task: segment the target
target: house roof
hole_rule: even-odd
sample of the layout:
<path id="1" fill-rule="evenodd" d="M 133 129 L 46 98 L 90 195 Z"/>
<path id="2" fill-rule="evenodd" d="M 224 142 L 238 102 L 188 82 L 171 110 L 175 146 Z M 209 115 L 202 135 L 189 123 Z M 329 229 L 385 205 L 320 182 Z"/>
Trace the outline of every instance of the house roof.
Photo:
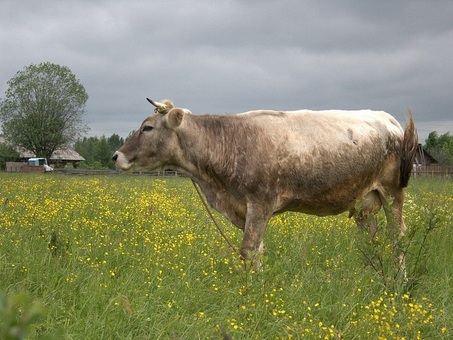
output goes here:
<path id="1" fill-rule="evenodd" d="M 61 160 L 80 161 L 84 161 L 85 159 L 73 149 L 68 147 L 64 147 L 66 148 L 61 148 L 56 150 L 52 153 L 51 160 Z"/>

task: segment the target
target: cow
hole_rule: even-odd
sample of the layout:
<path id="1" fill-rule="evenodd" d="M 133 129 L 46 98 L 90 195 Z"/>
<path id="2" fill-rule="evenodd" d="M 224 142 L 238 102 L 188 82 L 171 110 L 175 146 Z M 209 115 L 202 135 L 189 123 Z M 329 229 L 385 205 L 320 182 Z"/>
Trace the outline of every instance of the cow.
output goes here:
<path id="1" fill-rule="evenodd" d="M 386 112 L 366 110 L 351 111 L 337 110 L 314 111 L 308 110 L 286 111 L 258 110 L 235 114 L 194 115 L 187 109 L 176 107 L 168 100 L 158 102 L 147 99 L 155 107 L 154 113 L 144 120 L 140 127 L 132 136 L 113 156 L 117 169 L 125 172 L 150 171 L 167 167 L 186 173 L 199 185 L 210 205 L 223 214 L 237 227 L 243 230 L 243 238 L 240 250 L 240 256 L 256 269 L 260 268 L 260 258 L 264 251 L 263 234 L 271 217 L 286 211 L 293 211 L 320 216 L 333 215 L 347 212 L 362 228 L 383 205 L 387 221 L 396 227 L 395 237 L 404 236 L 406 229 L 402 215 L 404 189 L 408 185 L 418 140 L 411 111 L 404 131 L 396 119 Z"/>

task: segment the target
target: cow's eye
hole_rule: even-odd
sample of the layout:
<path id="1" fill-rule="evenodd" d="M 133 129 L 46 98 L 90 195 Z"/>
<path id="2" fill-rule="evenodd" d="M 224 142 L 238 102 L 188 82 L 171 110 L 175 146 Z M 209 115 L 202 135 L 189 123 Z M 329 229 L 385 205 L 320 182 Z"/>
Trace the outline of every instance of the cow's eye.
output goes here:
<path id="1" fill-rule="evenodd" d="M 144 127 L 143 125 L 142 132 L 150 131 L 153 130 L 153 127 L 148 125 L 145 125 Z"/>

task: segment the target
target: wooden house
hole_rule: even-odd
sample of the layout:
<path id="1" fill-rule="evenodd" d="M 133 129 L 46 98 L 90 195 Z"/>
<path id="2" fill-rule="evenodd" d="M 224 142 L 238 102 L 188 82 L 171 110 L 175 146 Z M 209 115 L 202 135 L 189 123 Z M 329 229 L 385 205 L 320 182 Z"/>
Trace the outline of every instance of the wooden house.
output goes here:
<path id="1" fill-rule="evenodd" d="M 418 147 L 414 163 L 415 166 L 424 166 L 437 165 L 438 161 L 424 148 L 422 144 L 418 144 Z"/>

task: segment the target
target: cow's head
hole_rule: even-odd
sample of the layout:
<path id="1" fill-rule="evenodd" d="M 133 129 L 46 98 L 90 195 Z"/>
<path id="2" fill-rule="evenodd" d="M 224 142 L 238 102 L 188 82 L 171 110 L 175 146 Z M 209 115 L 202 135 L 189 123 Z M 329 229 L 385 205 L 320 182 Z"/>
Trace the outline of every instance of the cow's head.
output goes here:
<path id="1" fill-rule="evenodd" d="M 119 150 L 115 152 L 112 158 L 116 165 L 117 169 L 124 171 L 150 171 L 164 167 L 167 165 L 174 165 L 180 152 L 176 131 L 181 126 L 185 114 L 190 113 L 187 109 L 175 108 L 172 102 L 168 100 L 161 102 L 157 102 L 147 99 L 155 108 L 154 113 L 144 120 L 140 127 L 124 145 Z"/>

